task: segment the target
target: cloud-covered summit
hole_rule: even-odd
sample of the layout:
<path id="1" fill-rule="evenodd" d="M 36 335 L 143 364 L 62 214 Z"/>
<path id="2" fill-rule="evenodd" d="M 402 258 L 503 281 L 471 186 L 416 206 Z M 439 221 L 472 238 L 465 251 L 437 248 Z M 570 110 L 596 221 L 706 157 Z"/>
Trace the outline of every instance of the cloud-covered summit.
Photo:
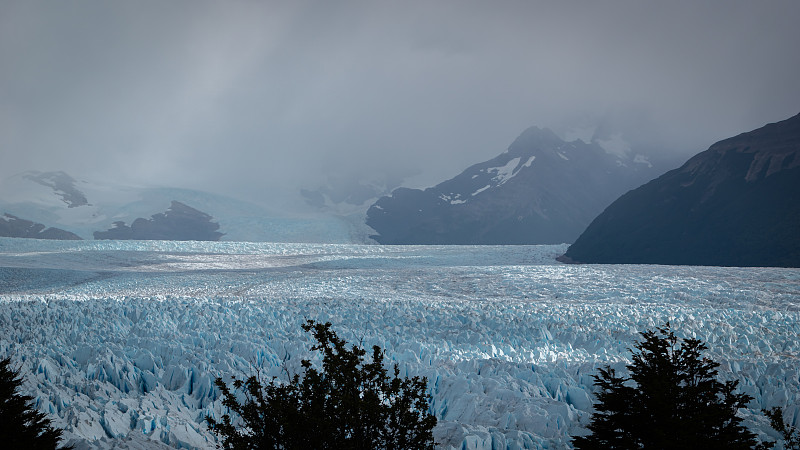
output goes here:
<path id="1" fill-rule="evenodd" d="M 3 161 L 0 178 L 27 170 L 57 171 L 157 184 L 165 181 L 191 188 L 212 182 L 228 193 L 276 203 L 281 196 L 330 177 L 420 172 L 418 187 L 454 175 L 472 163 L 492 156 L 525 127 L 574 128 L 575 116 L 598 123 L 606 117 L 635 114 L 659 132 L 640 136 L 665 148 L 697 152 L 717 139 L 795 114 L 800 98 L 797 82 L 800 62 L 796 56 L 798 2 L 703 1 L 699 2 L 401 2 L 147 2 L 126 3 L 7 1 L 0 5 L 0 149 Z"/>

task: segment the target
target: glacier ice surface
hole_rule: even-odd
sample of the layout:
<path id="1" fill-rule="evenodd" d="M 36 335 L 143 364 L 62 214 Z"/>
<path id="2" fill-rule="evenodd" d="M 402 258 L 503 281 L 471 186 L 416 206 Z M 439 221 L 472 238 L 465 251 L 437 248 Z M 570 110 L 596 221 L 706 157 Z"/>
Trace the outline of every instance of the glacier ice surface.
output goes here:
<path id="1" fill-rule="evenodd" d="M 433 433 L 440 447 L 460 449 L 571 448 L 570 436 L 584 432 L 592 406 L 592 376 L 601 365 L 625 366 L 638 333 L 670 321 L 682 336 L 701 338 L 710 348 L 707 354 L 721 364 L 721 378 L 740 380 L 740 389 L 754 397 L 749 409 L 740 411 L 763 439 L 774 437 L 759 409 L 774 406 L 786 407 L 786 417 L 800 427 L 800 273 L 799 269 L 589 265 L 560 265 L 553 260 L 566 246 L 379 246 L 375 245 L 133 241 L 69 242 L 0 238 L 0 356 L 11 355 L 22 370 L 25 391 L 78 448 L 213 448 L 215 441 L 202 419 L 224 414 L 213 378 L 250 375 L 256 368 L 268 376 L 285 376 L 285 370 L 298 370 L 301 358 L 309 357 L 310 338 L 299 327 L 307 319 L 332 322 L 335 330 L 348 341 L 381 346 L 403 374 L 426 376 L 432 400 L 430 409 L 440 421 Z"/>

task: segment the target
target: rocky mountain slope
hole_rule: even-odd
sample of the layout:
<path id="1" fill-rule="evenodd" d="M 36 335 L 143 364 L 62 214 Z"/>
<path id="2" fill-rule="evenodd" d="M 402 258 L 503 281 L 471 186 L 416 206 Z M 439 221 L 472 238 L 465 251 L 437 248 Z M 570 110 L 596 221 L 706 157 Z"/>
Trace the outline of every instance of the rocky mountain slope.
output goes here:
<path id="1" fill-rule="evenodd" d="M 7 213 L 0 216 L 0 236 L 5 237 L 30 238 L 41 239 L 70 240 L 80 240 L 81 238 L 75 234 L 61 229 L 51 227 L 49 228 L 42 224 L 23 219 Z"/>
<path id="2" fill-rule="evenodd" d="M 153 215 L 151 219 L 137 218 L 129 227 L 122 221 L 115 222 L 114 227 L 106 231 L 98 231 L 93 234 L 95 239 L 140 240 L 173 240 L 218 241 L 224 234 L 217 231 L 220 225 L 214 222 L 211 216 L 177 201 L 173 201 L 170 207 L 166 212 Z"/>
<path id="3" fill-rule="evenodd" d="M 791 118 L 719 142 L 690 159 L 682 166 L 622 196 L 597 217 L 564 255 L 571 260 L 589 263 L 643 263 L 734 266 L 785 266 L 800 267 L 800 114 Z"/>
<path id="4" fill-rule="evenodd" d="M 424 190 L 400 188 L 381 198 L 368 209 L 366 223 L 378 233 L 372 238 L 383 244 L 545 244 L 573 242 L 595 216 L 622 193 L 658 175 L 659 170 L 641 155 L 617 155 L 604 150 L 597 142 L 587 143 L 581 140 L 566 142 L 550 130 L 531 127 L 521 134 L 505 152 L 488 161 L 471 166 L 456 177 Z"/>
<path id="5" fill-rule="evenodd" d="M 76 186 L 77 181 L 63 171 L 51 172 L 45 172 L 34 171 L 23 174 L 23 178 L 45 187 L 52 189 L 53 193 L 59 197 L 64 202 L 68 208 L 72 208 L 89 205 L 86 195 Z"/>

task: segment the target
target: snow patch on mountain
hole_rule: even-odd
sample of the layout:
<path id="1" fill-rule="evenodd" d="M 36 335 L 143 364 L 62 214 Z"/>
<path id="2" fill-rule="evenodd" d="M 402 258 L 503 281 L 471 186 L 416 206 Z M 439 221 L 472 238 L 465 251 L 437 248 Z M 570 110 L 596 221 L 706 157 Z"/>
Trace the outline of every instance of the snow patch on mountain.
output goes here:
<path id="1" fill-rule="evenodd" d="M 493 186 L 489 185 L 487 185 L 483 187 L 472 193 L 471 196 L 475 196 L 491 188 Z"/>
<path id="2" fill-rule="evenodd" d="M 466 200 L 460 200 L 461 194 L 457 193 L 452 193 L 448 195 L 442 194 L 440 197 L 443 201 L 448 202 L 453 205 L 460 204 L 462 204 L 466 202 Z M 382 209 L 381 207 L 377 206 L 376 209 Z"/>
<path id="3" fill-rule="evenodd" d="M 535 154 L 534 156 L 529 157 L 525 164 L 522 166 L 527 167 L 531 167 L 532 164 L 536 158 Z"/>
<path id="4" fill-rule="evenodd" d="M 495 175 L 492 179 L 496 184 L 498 186 L 503 184 L 512 178 L 516 174 L 521 158 L 517 157 L 512 159 L 502 167 L 495 167 L 487 169 L 487 173 L 494 173 Z"/>

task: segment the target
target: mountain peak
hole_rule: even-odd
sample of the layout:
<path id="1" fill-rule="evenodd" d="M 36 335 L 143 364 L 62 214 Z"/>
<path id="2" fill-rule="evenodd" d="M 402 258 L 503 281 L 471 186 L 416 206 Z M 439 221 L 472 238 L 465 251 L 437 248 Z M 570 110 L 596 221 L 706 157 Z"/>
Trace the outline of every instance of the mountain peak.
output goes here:
<path id="1" fill-rule="evenodd" d="M 508 152 L 513 154 L 522 153 L 528 153 L 531 148 L 552 147 L 565 142 L 560 138 L 551 130 L 547 128 L 540 128 L 535 126 L 531 126 L 521 133 L 512 143 L 508 148 Z"/>

